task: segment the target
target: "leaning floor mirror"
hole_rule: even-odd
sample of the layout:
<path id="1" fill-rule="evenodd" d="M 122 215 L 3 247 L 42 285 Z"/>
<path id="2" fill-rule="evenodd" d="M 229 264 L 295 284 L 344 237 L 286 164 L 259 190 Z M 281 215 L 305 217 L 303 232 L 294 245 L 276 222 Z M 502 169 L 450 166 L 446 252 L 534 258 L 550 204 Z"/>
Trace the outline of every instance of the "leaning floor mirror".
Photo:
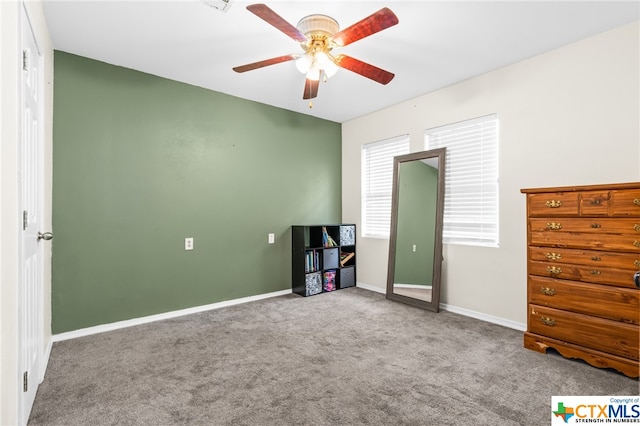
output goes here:
<path id="1" fill-rule="evenodd" d="M 386 298 L 436 312 L 439 312 L 442 259 L 442 237 L 445 181 L 444 172 L 446 147 L 394 157 L 392 203 L 387 285 Z"/>

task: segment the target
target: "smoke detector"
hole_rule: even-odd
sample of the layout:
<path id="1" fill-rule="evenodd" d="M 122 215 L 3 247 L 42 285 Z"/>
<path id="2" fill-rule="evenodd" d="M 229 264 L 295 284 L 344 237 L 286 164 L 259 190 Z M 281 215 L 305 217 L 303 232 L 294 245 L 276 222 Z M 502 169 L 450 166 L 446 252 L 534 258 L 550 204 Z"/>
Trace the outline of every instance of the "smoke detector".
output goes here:
<path id="1" fill-rule="evenodd" d="M 204 4 L 208 6 L 218 10 L 224 12 L 228 11 L 231 5 L 232 1 L 233 0 L 201 0 Z"/>

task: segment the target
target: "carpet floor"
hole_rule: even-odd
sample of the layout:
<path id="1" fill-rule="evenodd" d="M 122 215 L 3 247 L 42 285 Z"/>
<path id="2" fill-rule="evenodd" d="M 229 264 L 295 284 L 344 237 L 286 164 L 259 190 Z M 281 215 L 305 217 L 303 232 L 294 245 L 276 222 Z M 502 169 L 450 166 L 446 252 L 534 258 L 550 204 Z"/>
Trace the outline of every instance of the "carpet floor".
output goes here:
<path id="1" fill-rule="evenodd" d="M 568 360 L 553 352 L 546 355 L 523 349 L 523 332 L 444 311 L 437 314 L 387 300 L 384 295 L 357 288 L 352 288 L 305 298 L 293 294 L 60 342 L 54 343 L 45 378 L 38 391 L 30 418 L 29 425 L 502 425 L 547 425 L 551 423 L 552 395 L 639 395 L 638 382 L 616 372 L 594 368 L 581 361 Z"/>

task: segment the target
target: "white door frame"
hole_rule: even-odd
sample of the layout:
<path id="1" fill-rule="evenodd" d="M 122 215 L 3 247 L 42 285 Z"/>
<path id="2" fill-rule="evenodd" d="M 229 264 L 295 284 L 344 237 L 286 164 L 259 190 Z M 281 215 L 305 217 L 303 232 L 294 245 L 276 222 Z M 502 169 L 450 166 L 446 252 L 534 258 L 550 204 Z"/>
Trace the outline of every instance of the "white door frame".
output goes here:
<path id="1" fill-rule="evenodd" d="M 43 248 L 38 237 L 43 221 L 43 181 L 44 115 L 43 90 L 44 78 L 42 53 L 39 48 L 25 5 L 21 1 L 20 22 L 20 58 L 19 63 L 22 67 L 19 79 L 19 153 L 18 174 L 19 196 L 19 214 L 22 219 L 20 228 L 19 249 L 18 286 L 18 382 L 20 386 L 18 398 L 18 423 L 22 425 L 27 423 L 38 385 L 44 377 L 43 364 L 43 320 Z"/>

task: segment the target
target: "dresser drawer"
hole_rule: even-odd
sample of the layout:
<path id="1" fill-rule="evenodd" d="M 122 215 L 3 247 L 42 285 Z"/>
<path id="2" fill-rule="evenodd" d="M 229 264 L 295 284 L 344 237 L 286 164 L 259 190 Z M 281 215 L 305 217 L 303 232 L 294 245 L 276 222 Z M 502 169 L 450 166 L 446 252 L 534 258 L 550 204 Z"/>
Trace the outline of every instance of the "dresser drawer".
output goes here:
<path id="1" fill-rule="evenodd" d="M 529 241 L 532 246 L 545 246 L 563 248 L 579 248 L 599 250 L 606 250 L 635 253 L 640 253 L 640 235 L 624 234 L 625 235 L 609 234 L 589 234 L 573 232 L 554 233 L 545 231 L 530 231 L 529 236 Z"/>
<path id="2" fill-rule="evenodd" d="M 609 191 L 583 191 L 580 195 L 580 215 L 599 216 L 607 216 L 609 213 L 610 199 L 610 195 Z"/>
<path id="3" fill-rule="evenodd" d="M 546 336 L 628 358 L 637 360 L 639 356 L 639 347 L 638 326 L 556 309 L 529 304 L 529 331 L 538 335 Z"/>
<path id="4" fill-rule="evenodd" d="M 567 218 L 548 217 L 544 218 L 534 218 L 529 220 L 529 230 L 537 232 L 546 232 L 555 233 L 570 232 L 618 234 L 622 234 L 637 235 L 640 239 L 640 218 L 635 219 L 597 218 Z"/>
<path id="5" fill-rule="evenodd" d="M 534 276 L 529 275 L 528 284 L 528 297 L 530 303 L 542 306 L 557 308 L 569 311 L 581 313 L 637 325 L 640 318 L 639 290 L 586 283 L 582 283 Z"/>
<path id="6" fill-rule="evenodd" d="M 579 193 L 575 192 L 559 192 L 555 193 L 527 194 L 529 214 L 530 216 L 571 215 L 577 215 L 579 210 Z"/>
<path id="7" fill-rule="evenodd" d="M 634 271 L 640 270 L 640 253 L 631 253 L 611 252 L 592 250 L 569 249 L 552 247 L 539 247 L 531 246 L 528 248 L 530 260 L 561 263 L 578 264 L 599 268 L 604 267 L 609 267 Z"/>
<path id="8" fill-rule="evenodd" d="M 552 262 L 546 262 L 530 261 L 528 265 L 529 274 L 539 276 L 553 278 L 595 283 L 611 286 L 619 286 L 629 288 L 636 288 L 634 280 L 634 271 L 620 269 L 600 267 L 593 267 L 585 265 L 567 264 Z"/>
<path id="9" fill-rule="evenodd" d="M 631 216 L 640 217 L 640 190 L 615 190 L 611 191 L 612 203 L 612 216 Z"/>

